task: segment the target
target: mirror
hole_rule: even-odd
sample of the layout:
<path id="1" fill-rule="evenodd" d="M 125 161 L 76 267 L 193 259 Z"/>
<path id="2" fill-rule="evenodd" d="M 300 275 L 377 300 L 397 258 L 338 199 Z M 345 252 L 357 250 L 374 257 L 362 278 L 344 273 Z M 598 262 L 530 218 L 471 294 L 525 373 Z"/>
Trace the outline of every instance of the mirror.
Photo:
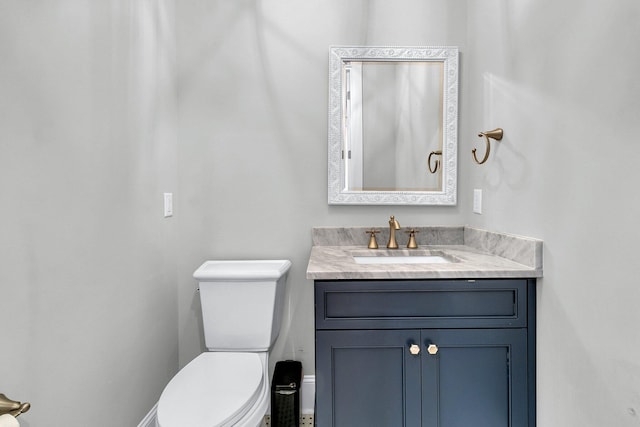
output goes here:
<path id="1" fill-rule="evenodd" d="M 456 205 L 457 148 L 458 49 L 454 47 L 331 47 L 330 51 L 329 110 L 329 204 L 381 204 Z"/>

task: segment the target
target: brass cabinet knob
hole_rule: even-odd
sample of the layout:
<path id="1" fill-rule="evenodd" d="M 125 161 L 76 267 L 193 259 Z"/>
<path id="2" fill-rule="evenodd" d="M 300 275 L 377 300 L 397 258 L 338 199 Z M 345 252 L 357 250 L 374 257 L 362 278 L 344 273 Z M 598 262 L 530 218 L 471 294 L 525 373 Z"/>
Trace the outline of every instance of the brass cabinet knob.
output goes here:
<path id="1" fill-rule="evenodd" d="M 433 344 L 430 344 L 427 348 L 428 353 L 432 355 L 433 355 L 437 354 L 438 350 L 438 349 L 437 345 Z"/>
<path id="2" fill-rule="evenodd" d="M 409 349 L 409 352 L 413 355 L 418 355 L 420 352 L 420 347 L 416 344 L 412 344 Z"/>

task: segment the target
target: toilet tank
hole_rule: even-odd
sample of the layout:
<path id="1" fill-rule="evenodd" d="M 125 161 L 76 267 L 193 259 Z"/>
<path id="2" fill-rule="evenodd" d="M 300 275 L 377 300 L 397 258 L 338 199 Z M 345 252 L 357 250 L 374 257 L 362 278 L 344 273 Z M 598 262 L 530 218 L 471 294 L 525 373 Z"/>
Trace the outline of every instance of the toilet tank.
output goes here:
<path id="1" fill-rule="evenodd" d="M 284 300 L 286 277 L 292 262 L 288 260 L 231 260 L 227 261 L 207 261 L 195 271 L 194 277 L 199 283 L 205 345 L 209 351 L 268 351 L 278 336 L 280 330 Z"/>

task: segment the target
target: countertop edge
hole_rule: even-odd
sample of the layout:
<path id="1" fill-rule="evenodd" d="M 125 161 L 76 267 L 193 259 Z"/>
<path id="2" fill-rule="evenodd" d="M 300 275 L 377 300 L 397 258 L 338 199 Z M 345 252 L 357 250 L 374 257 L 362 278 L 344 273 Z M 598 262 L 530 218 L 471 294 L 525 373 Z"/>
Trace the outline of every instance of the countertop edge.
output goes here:
<path id="1" fill-rule="evenodd" d="M 502 279 L 517 278 L 526 279 L 543 278 L 542 271 L 526 271 L 492 271 L 480 272 L 476 271 L 470 272 L 422 272 L 409 274 L 405 274 L 400 277 L 392 271 L 386 274 L 377 272 L 345 272 L 337 274 L 329 273 L 307 273 L 306 278 L 310 280 L 326 281 L 329 280 L 357 280 L 361 279 L 370 280 L 387 280 L 418 279 L 459 279 L 463 280 L 486 279 Z"/>

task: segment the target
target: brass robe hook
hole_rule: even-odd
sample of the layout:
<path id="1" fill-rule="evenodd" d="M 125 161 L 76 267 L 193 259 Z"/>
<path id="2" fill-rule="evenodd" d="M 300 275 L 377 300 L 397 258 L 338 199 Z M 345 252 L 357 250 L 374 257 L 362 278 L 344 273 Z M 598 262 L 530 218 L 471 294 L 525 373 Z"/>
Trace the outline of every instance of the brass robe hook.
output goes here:
<path id="1" fill-rule="evenodd" d="M 503 138 L 503 128 L 497 128 L 490 131 L 482 132 L 477 135 L 480 137 L 484 137 L 486 144 L 486 151 L 484 156 L 481 161 L 477 159 L 476 152 L 475 147 L 472 151 L 473 157 L 476 163 L 481 164 L 485 163 L 489 157 L 490 151 L 490 143 L 489 138 L 499 141 Z"/>
<path id="2" fill-rule="evenodd" d="M 441 163 L 439 159 L 435 159 L 435 167 L 432 168 L 432 164 L 431 160 L 434 155 L 438 156 L 442 156 L 442 152 L 443 151 L 439 150 L 437 151 L 433 151 L 429 154 L 428 159 L 428 167 L 429 171 L 433 174 L 435 174 L 439 168 Z"/>
<path id="3" fill-rule="evenodd" d="M 21 403 L 21 402 L 10 399 L 4 394 L 0 393 L 0 415 L 9 414 L 15 417 L 29 410 L 31 406 L 28 402 Z"/>

